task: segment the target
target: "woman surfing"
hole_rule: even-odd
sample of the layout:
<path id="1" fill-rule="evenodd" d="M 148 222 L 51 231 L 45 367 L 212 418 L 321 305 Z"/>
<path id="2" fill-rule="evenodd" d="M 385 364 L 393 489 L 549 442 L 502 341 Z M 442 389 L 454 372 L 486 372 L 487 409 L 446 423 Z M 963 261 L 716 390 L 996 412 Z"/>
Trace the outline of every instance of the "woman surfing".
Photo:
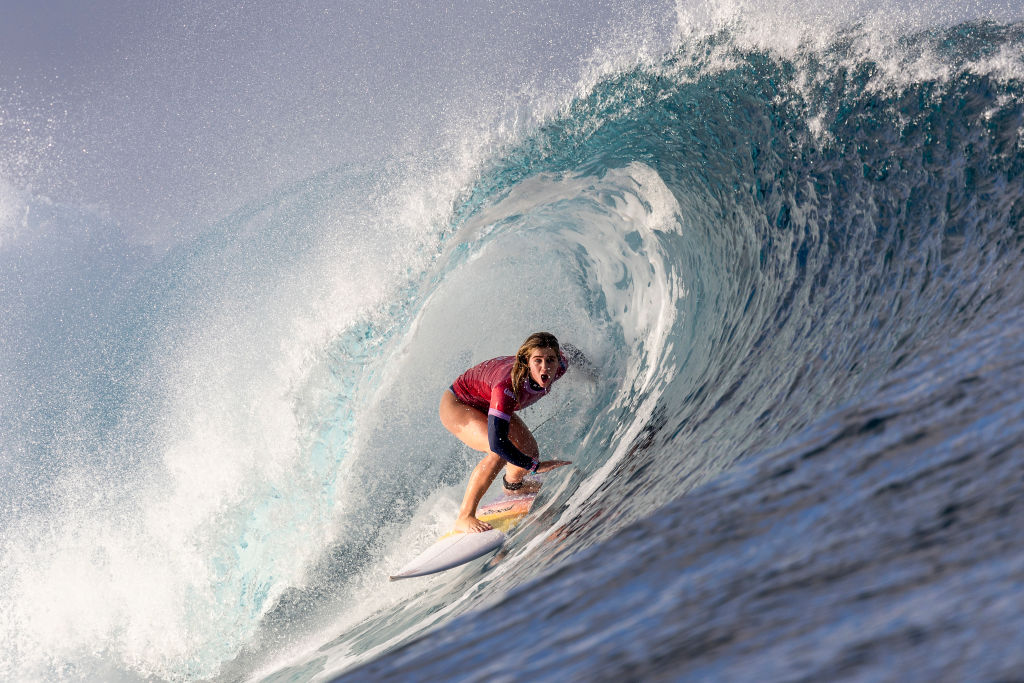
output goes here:
<path id="1" fill-rule="evenodd" d="M 578 349 L 565 344 L 569 357 L 562 353 L 557 339 L 549 333 L 537 332 L 529 336 L 515 355 L 495 358 L 481 363 L 464 372 L 442 395 L 439 411 L 442 424 L 466 445 L 485 454 L 472 472 L 454 528 L 455 532 L 483 532 L 493 527 L 475 517 L 478 504 L 500 470 L 504 467 L 503 486 L 508 491 L 518 491 L 526 484 L 522 481 L 528 472 L 545 472 L 570 463 L 562 460 L 541 461 L 536 441 L 529 429 L 515 412 L 533 404 L 548 393 L 553 383 L 566 373 L 571 361 L 595 375 L 594 368 Z"/>

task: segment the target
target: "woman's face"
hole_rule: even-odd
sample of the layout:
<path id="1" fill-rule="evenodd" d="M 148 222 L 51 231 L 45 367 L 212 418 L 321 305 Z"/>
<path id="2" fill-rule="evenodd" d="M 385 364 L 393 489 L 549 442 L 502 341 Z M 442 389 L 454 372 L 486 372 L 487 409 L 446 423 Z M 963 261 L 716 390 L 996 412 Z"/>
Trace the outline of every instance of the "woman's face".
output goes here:
<path id="1" fill-rule="evenodd" d="M 530 376 L 536 384 L 542 386 L 545 390 L 549 389 L 554 379 L 559 363 L 559 359 L 554 349 L 546 348 L 539 348 L 531 351 L 528 361 Z"/>

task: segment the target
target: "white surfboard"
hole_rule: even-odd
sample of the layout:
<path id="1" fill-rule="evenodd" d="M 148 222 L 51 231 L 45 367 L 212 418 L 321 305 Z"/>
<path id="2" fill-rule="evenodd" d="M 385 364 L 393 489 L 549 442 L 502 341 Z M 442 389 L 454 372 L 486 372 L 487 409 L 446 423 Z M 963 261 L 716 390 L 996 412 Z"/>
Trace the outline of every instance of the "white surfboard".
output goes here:
<path id="1" fill-rule="evenodd" d="M 445 536 L 429 547 L 422 553 L 396 573 L 390 577 L 392 581 L 426 575 L 450 569 L 482 556 L 501 546 L 506 538 L 505 533 L 497 529 L 482 532 L 470 533 L 457 533 Z"/>
<path id="2" fill-rule="evenodd" d="M 506 539 L 506 532 L 518 523 L 530 510 L 536 496 L 535 492 L 513 497 L 504 496 L 493 502 L 478 507 L 477 518 L 487 522 L 495 528 L 483 532 L 463 533 L 449 532 L 389 578 L 393 581 L 440 572 L 467 563 L 500 547 Z"/>

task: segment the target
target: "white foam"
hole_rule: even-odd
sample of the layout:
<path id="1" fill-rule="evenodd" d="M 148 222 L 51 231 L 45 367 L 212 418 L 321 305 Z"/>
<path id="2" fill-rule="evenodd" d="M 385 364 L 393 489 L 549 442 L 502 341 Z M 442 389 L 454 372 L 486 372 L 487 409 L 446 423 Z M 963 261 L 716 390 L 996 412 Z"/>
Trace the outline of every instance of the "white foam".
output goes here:
<path id="1" fill-rule="evenodd" d="M 872 63 L 877 67 L 870 86 L 878 89 L 930 80 L 945 80 L 954 72 L 948 60 L 938 55 L 929 47 L 926 32 L 968 22 L 988 21 L 1010 23 L 1024 18 L 1024 8 L 1006 3 L 906 3 L 882 1 L 825 4 L 811 0 L 782 3 L 751 0 L 722 0 L 711 4 L 676 1 L 678 35 L 684 49 L 701 46 L 706 39 L 725 33 L 729 41 L 716 41 L 710 53 L 691 56 L 706 63 L 705 74 L 735 67 L 735 52 L 762 52 L 795 62 L 807 74 L 809 61 L 824 62 L 827 68 L 816 68 L 820 78 L 830 77 L 837 67 L 854 67 L 859 64 Z M 967 63 L 963 68 L 971 72 L 1005 78 L 1020 78 L 1024 68 L 1017 49 L 1004 47 L 998 54 Z M 919 34 L 918 40 L 908 44 L 900 39 Z M 829 53 L 830 47 L 846 45 L 838 54 Z"/>
<path id="2" fill-rule="evenodd" d="M 318 241 L 305 257 L 283 263 L 271 255 L 251 273 L 203 272 L 188 317 L 163 319 L 163 337 L 152 340 L 154 355 L 144 361 L 134 414 L 123 416 L 135 427 L 110 434 L 104 459 L 124 462 L 113 480 L 98 480 L 90 467 L 72 464 L 89 460 L 70 431 L 65 454 L 53 454 L 65 469 L 58 479 L 61 503 L 43 513 L 15 519 L 4 539 L 0 577 L 6 589 L 0 600 L 0 637 L 7 643 L 0 662 L 1 677 L 46 676 L 72 661 L 87 671 L 97 652 L 108 666 L 153 676 L 211 675 L 237 652 L 284 590 L 304 584 L 306 571 L 331 542 L 351 474 L 343 441 L 318 448 L 317 437 L 337 403 L 338 382 L 331 374 L 345 359 L 331 356 L 334 342 L 348 329 L 387 320 L 387 309 L 411 272 L 421 269 L 452 200 L 451 194 L 409 181 L 384 190 L 358 213 L 324 211 L 305 219 L 337 222 L 318 225 Z M 253 217 L 255 231 L 279 229 L 270 215 Z M 123 438 L 141 432 L 150 434 L 142 443 L 123 443 Z M 209 247 L 223 250 L 230 265 L 231 243 Z M 346 410 L 359 410 L 351 395 Z"/>

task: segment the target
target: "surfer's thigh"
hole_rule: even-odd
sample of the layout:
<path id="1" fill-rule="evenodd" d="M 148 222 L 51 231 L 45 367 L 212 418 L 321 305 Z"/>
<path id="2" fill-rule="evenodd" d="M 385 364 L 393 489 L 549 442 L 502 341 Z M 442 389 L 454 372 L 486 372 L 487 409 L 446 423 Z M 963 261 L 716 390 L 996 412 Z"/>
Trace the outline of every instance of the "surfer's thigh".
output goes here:
<path id="1" fill-rule="evenodd" d="M 532 433 L 523 421 L 518 415 L 512 415 L 509 433 L 510 438 L 517 448 L 527 455 L 533 458 L 539 458 L 539 448 L 535 439 Z"/>
<path id="2" fill-rule="evenodd" d="M 490 452 L 487 429 L 487 417 L 483 412 L 458 401 L 450 390 L 444 390 L 439 407 L 440 419 L 445 428 L 472 449 L 484 452 Z"/>

